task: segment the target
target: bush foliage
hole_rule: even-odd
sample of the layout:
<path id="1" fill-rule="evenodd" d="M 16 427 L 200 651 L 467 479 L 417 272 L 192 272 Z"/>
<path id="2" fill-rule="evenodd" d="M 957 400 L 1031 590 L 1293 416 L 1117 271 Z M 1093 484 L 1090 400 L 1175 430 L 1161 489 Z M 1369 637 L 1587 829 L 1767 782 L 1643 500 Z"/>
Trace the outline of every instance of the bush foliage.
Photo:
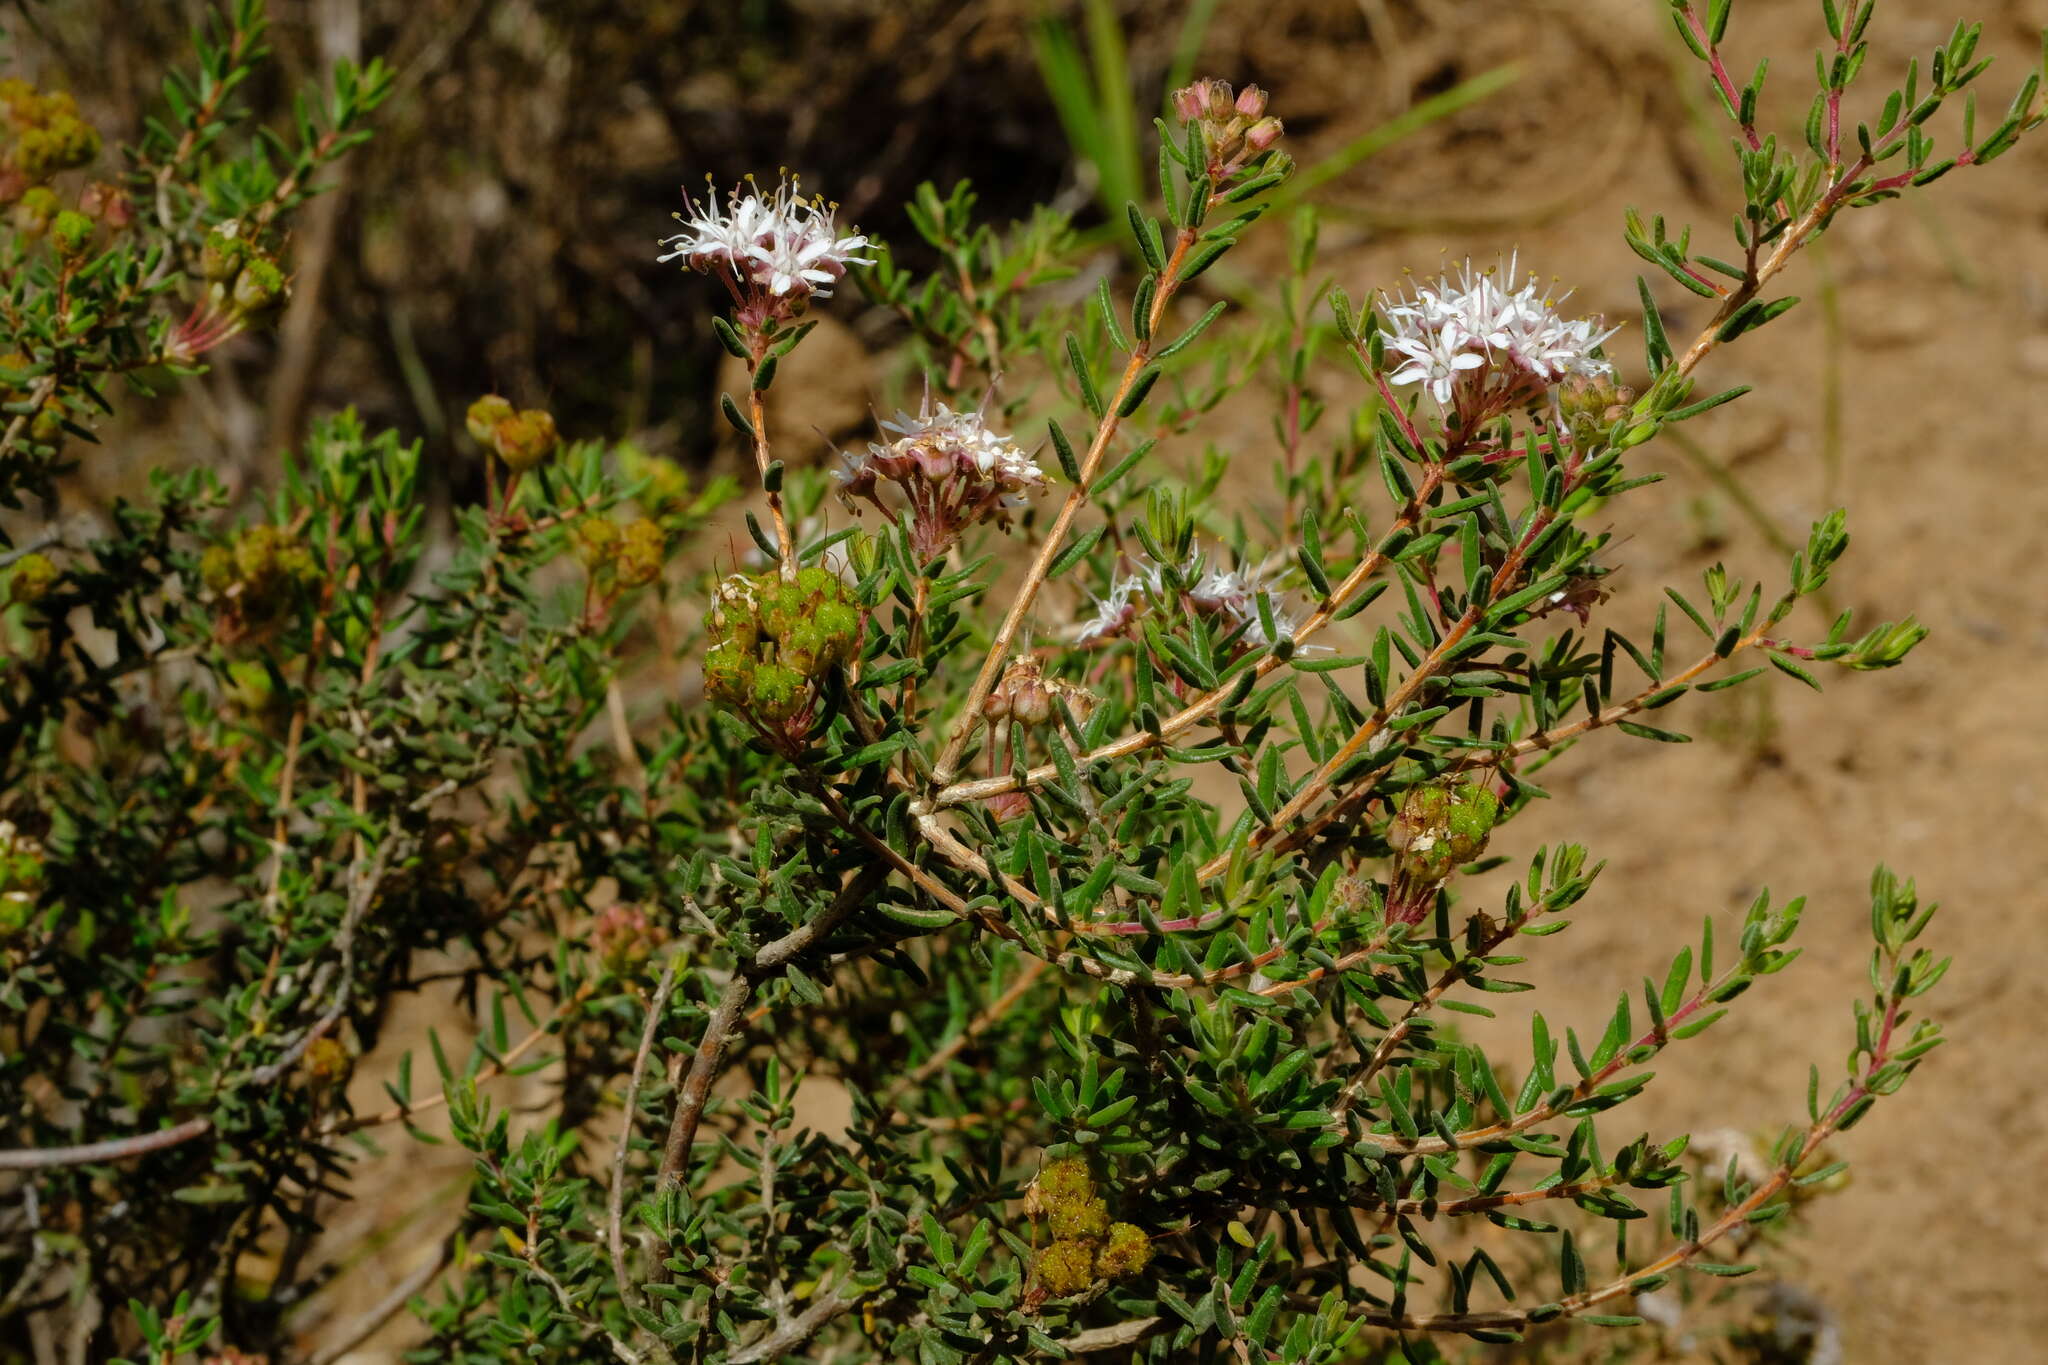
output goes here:
<path id="1" fill-rule="evenodd" d="M 925 273 L 788 183 L 713 189 L 679 215 L 677 288 L 728 291 L 717 334 L 747 381 L 720 403 L 757 476 L 745 491 L 491 395 L 468 411 L 485 494 L 430 512 L 418 447 L 345 411 L 323 418 L 258 496 L 235 500 L 207 468 L 168 469 L 92 531 L 58 516 L 64 483 L 118 397 L 175 388 L 288 299 L 290 218 L 393 88 L 381 65 L 337 67 L 281 132 L 240 114 L 234 94 L 266 57 L 260 0 L 231 0 L 139 141 L 115 157 L 65 94 L 6 84 L 0 467 L 0 850 L 0 1338 L 73 1341 L 77 1360 L 331 1359 L 409 1308 L 427 1360 L 1404 1360 L 1639 1321 L 1659 1296 L 1708 1295 L 1841 1168 L 1828 1148 L 1941 1041 L 1917 1002 L 1943 975 L 1912 882 L 1873 875 L 1870 968 L 1846 1066 L 1815 1066 L 1805 1108 L 1766 1151 L 1712 1165 L 1618 1113 L 1761 980 L 1792 965 L 1804 901 L 1770 896 L 1676 948 L 1661 979 L 1617 983 L 1612 1014 L 1568 1027 L 1534 1013 L 1526 1046 L 1484 1049 L 1462 1029 L 1597 898 L 1595 855 L 1513 838 L 1549 767 L 1631 741 L 1676 742 L 1692 695 L 1896 666 L 1926 634 L 1915 622 L 1799 624 L 1850 541 L 1839 511 L 1752 583 L 1717 565 L 1637 632 L 1604 619 L 1646 444 L 1743 391 L 1703 386 L 1721 350 L 1790 309 L 1778 275 L 1837 220 L 1996 158 L 2042 119 L 2033 75 L 1998 119 L 1977 114 L 1978 30 L 1965 25 L 1882 94 L 1863 64 L 1872 0 L 1826 0 L 1811 119 L 1780 139 L 1721 57 L 1730 4 L 1661 0 L 1728 114 L 1745 194 L 1723 243 L 1632 213 L 1628 244 L 1711 318 L 1695 337 L 1671 333 L 1642 281 L 1641 357 L 1504 264 L 1388 295 L 1329 280 L 1267 96 L 1198 80 L 1158 123 L 1157 199 L 1116 214 L 1131 268 L 1111 268 L 1061 213 L 990 225 L 965 184 L 910 205 Z M 300 1314 L 363 1254 L 325 1236 L 367 1159 L 443 1140 L 474 1157 L 463 1216 L 389 1302 L 306 1343 Z M 767 394 L 833 293 L 898 319 L 907 407 L 839 460 L 771 422 Z M 398 1000 L 451 979 L 476 1025 L 469 1051 L 388 1038 Z M 1234 453 L 1200 442 L 1221 403 L 1268 402 L 1271 441 Z M 1229 253 L 1277 207 L 1288 220 L 1281 268 L 1227 280 Z M 737 498 L 752 545 L 722 548 L 703 532 Z M 512 1107 L 500 1082 L 546 1071 L 540 1111 Z M 1245 475 L 1274 481 L 1274 517 L 1242 505 Z"/>

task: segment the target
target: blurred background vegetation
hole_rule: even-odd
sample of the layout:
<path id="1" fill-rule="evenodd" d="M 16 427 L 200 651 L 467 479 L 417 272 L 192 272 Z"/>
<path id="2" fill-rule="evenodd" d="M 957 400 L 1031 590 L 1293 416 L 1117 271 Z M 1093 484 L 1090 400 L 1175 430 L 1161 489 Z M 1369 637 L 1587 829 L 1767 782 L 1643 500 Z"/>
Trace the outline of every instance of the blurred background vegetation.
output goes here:
<path id="1" fill-rule="evenodd" d="M 274 66 L 242 96 L 273 122 L 286 119 L 281 93 L 338 57 L 384 57 L 400 75 L 373 142 L 353 156 L 289 245 L 297 301 L 280 329 L 228 351 L 198 398 L 196 426 L 161 405 L 152 420 L 159 438 L 249 471 L 302 430 L 308 414 L 347 403 L 451 453 L 463 405 L 492 388 L 554 409 L 566 433 L 625 436 L 691 463 L 711 456 L 718 348 L 706 321 L 722 295 L 680 283 L 654 256 L 683 191 L 787 167 L 915 266 L 928 264 L 900 209 L 921 181 L 974 180 L 984 217 L 1007 222 L 1050 200 L 1100 222 L 1152 153 L 1150 119 L 1166 89 L 1195 67 L 1286 91 L 1281 105 L 1296 146 L 1329 130 L 1325 180 L 1359 160 L 1358 137 L 1434 95 L 1396 133 L 1483 99 L 1514 73 L 1457 89 L 1506 57 L 1499 26 L 1466 22 L 1492 7 L 1453 0 L 1279 0 L 1267 5 L 1076 0 L 273 0 Z M 17 73 L 75 90 L 111 144 L 132 137 L 155 107 L 163 70 L 205 11 L 201 0 L 22 0 L 9 27 Z M 846 289 L 830 311 L 847 329 L 834 339 L 836 388 L 806 420 L 832 438 L 863 422 L 871 395 L 860 356 L 887 348 L 895 321 Z M 89 460 L 87 486 L 126 482 L 130 460 Z"/>

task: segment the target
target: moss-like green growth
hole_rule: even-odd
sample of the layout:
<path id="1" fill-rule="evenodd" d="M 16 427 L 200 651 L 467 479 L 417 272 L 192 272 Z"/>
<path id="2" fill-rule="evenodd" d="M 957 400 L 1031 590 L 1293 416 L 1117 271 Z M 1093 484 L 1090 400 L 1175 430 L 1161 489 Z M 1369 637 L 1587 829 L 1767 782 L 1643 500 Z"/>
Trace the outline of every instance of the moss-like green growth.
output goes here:
<path id="1" fill-rule="evenodd" d="M 1057 1297 L 1083 1292 L 1096 1284 L 1095 1253 L 1092 1243 L 1080 1240 L 1063 1239 L 1053 1241 L 1038 1257 L 1036 1267 L 1038 1282 L 1045 1291 Z"/>
<path id="2" fill-rule="evenodd" d="M 1064 1157 L 1045 1163 L 1031 1192 L 1035 1207 L 1045 1214 L 1053 1242 L 1037 1261 L 1040 1286 L 1052 1294 L 1076 1293 L 1104 1279 L 1128 1277 L 1143 1269 L 1151 1257 L 1151 1243 L 1142 1230 L 1131 1224 L 1110 1221 L 1107 1205 L 1084 1158 Z"/>
<path id="3" fill-rule="evenodd" d="M 1106 1203 L 1099 1195 L 1084 1199 L 1075 1199 L 1047 1204 L 1048 1225 L 1055 1238 L 1100 1238 L 1107 1235 L 1110 1225 Z"/>
<path id="4" fill-rule="evenodd" d="M 1152 1243 L 1142 1230 L 1132 1224 L 1119 1222 L 1109 1226 L 1106 1243 L 1097 1255 L 1096 1268 L 1105 1279 L 1128 1278 L 1142 1271 L 1152 1259 Z"/>
<path id="5" fill-rule="evenodd" d="M 201 583 L 245 622 L 262 623 L 274 620 L 294 601 L 300 591 L 314 588 L 321 577 L 320 567 L 309 550 L 280 528 L 264 523 L 243 528 L 230 542 L 209 547 L 199 559 Z"/>

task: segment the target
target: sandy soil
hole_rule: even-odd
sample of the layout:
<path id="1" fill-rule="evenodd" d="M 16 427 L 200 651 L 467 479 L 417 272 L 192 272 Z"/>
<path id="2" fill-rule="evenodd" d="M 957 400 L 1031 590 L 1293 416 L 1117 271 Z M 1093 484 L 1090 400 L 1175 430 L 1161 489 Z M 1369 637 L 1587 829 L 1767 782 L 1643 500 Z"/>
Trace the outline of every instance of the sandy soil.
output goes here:
<path id="1" fill-rule="evenodd" d="M 2048 1261 L 2038 1230 L 2048 1206 L 2025 1173 L 2048 1156 L 2048 1113 L 2029 1044 L 2047 1002 L 2042 830 L 2048 823 L 2048 702 L 2044 493 L 2023 471 L 2040 460 L 2039 410 L 2048 393 L 2048 146 L 2038 144 L 1979 174 L 1950 176 L 1925 197 L 1852 217 L 1784 282 L 1806 305 L 1707 364 L 1705 389 L 1752 383 L 1758 392 L 1690 428 L 1708 454 L 1728 465 L 1771 520 L 1794 539 L 1835 502 L 1848 506 L 1854 543 L 1830 589 L 1865 624 L 1915 613 L 1934 633 L 1905 667 L 1887 674 L 1833 674 L 1826 697 L 1776 679 L 1763 708 L 1743 689 L 1665 711 L 1700 738 L 1686 747 L 1612 738 L 1547 770 L 1554 802 L 1513 826 L 1504 850 L 1524 856 L 1542 841 L 1579 840 L 1611 864 L 1571 933 L 1545 942 L 1529 973 L 1545 990 L 1488 1002 L 1540 1000 L 1550 1018 L 1597 1030 L 1618 992 L 1663 967 L 1703 914 L 1737 915 L 1761 888 L 1810 897 L 1801 962 L 1759 985 L 1717 1029 L 1668 1055 L 1625 1134 L 1730 1126 L 1767 1133 L 1801 1115 L 1807 1062 L 1838 1068 L 1853 1036 L 1848 1002 L 1865 984 L 1869 871 L 1882 860 L 1945 905 L 1930 940 L 1957 963 L 1929 1006 L 1954 1037 L 1902 1092 L 1838 1144 L 1855 1165 L 1850 1188 L 1816 1203 L 1774 1268 L 1821 1300 L 1840 1323 L 1849 1362 L 2030 1361 L 2042 1358 L 2048 1303 L 2034 1288 Z M 1618 233 L 1626 205 L 1714 228 L 1730 203 L 1723 172 L 1660 79 L 1676 45 L 1648 5 L 1606 0 L 1585 6 L 1505 6 L 1458 67 L 1465 76 L 1507 57 L 1527 62 L 1525 78 L 1498 99 L 1376 162 L 1370 205 L 1381 225 L 1412 215 L 1415 231 L 1379 226 L 1334 260 L 1351 287 L 1434 267 L 1440 245 L 1455 258 L 1520 248 L 1524 265 L 1579 285 L 1583 303 L 1631 319 L 1636 261 Z M 1611 624 L 1645 629 L 1666 582 L 1689 588 L 1715 559 L 1775 592 L 1784 560 L 1725 494 L 1666 441 L 1647 454 L 1671 479 L 1628 500 Z M 1814 6 L 1785 2 L 1737 9 L 1738 70 L 1766 54 L 1794 94 L 1818 24 Z M 2026 3 L 1985 7 L 1985 48 L 2001 55 L 1984 102 L 2002 109 L 2048 11 Z M 1945 36 L 1950 7 L 1914 4 L 1881 11 L 1871 69 L 1897 70 Z M 1841 373 L 1840 474 L 1830 493 L 1821 394 L 1831 366 Z M 1674 336 L 1701 321 L 1681 291 L 1658 289 Z M 1838 336 L 1818 305 L 1826 267 L 1840 293 Z M 1470 159 L 1432 168 L 1430 143 L 1471 150 Z M 1506 1008 L 1503 1034 L 1526 1039 L 1526 1014 Z M 1810 638 L 1827 626 L 1811 609 L 1794 622 Z M 1802 106 L 1779 107 L 1778 126 L 1797 129 Z"/>

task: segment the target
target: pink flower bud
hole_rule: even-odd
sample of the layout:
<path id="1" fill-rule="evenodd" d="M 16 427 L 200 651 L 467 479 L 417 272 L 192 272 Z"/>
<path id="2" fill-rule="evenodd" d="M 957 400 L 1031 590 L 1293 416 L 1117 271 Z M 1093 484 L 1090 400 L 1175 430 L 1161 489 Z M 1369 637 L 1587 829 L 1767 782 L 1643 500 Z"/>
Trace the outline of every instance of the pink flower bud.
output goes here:
<path id="1" fill-rule="evenodd" d="M 1267 106 L 1267 93 L 1253 84 L 1238 94 L 1235 103 L 1236 112 L 1250 119 L 1258 119 L 1263 115 Z"/>
<path id="2" fill-rule="evenodd" d="M 1259 119 L 1246 133 L 1246 143 L 1255 152 L 1262 152 L 1276 144 L 1281 138 L 1283 131 L 1282 122 L 1277 118 L 1268 117 Z"/>

